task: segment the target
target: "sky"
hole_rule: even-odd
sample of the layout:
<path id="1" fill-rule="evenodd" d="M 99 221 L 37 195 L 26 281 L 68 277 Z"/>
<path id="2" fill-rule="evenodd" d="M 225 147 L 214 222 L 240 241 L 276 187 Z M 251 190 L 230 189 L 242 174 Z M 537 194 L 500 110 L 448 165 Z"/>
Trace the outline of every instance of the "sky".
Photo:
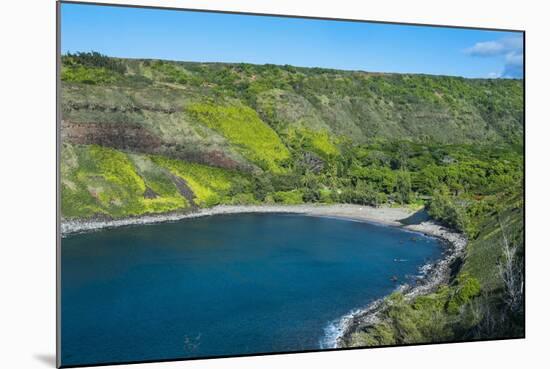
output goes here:
<path id="1" fill-rule="evenodd" d="M 241 62 L 259 64 L 274 64 L 394 73 L 417 73 L 458 76 L 470 78 L 523 78 L 523 34 L 518 32 L 479 30 L 451 28 L 290 18 L 120 7 L 63 3 L 61 7 L 61 52 L 96 51 L 113 57 L 163 59 L 170 60 L 208 62 Z"/>

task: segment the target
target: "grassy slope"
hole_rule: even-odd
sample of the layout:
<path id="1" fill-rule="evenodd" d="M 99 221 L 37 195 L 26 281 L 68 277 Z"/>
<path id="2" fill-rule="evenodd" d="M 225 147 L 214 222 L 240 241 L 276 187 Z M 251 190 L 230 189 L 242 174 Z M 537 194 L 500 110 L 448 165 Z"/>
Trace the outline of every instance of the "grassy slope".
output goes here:
<path id="1" fill-rule="evenodd" d="M 133 159 L 139 163 L 140 171 L 134 163 L 130 156 L 120 151 L 99 146 L 74 146 L 66 143 L 62 149 L 62 211 L 64 217 L 86 217 L 92 215 L 104 215 L 117 217 L 153 213 L 164 212 L 187 207 L 187 201 L 180 196 L 175 186 L 164 173 L 149 165 L 144 159 L 134 156 Z M 159 195 L 155 198 L 148 198 L 144 197 L 147 187 Z"/>
<path id="2" fill-rule="evenodd" d="M 502 210 L 488 215 L 482 222 L 479 235 L 468 245 L 467 256 L 462 270 L 477 278 L 481 283 L 484 291 L 489 292 L 501 290 L 503 286 L 496 267 L 501 258 L 502 236 L 501 225 L 508 237 L 516 237 L 521 236 L 523 229 L 523 200 L 518 196 L 502 199 Z"/>
<path id="3" fill-rule="evenodd" d="M 188 209 L 190 204 L 177 188 L 172 176 L 177 176 L 185 180 L 193 192 L 195 202 L 200 206 L 210 206 L 229 200 L 225 197 L 235 183 L 244 188 L 249 183 L 246 177 L 223 169 L 187 163 L 158 156 L 125 153 L 114 149 L 93 145 L 78 145 L 64 144 L 62 150 L 62 190 L 62 215 L 66 218 L 82 218 L 101 215 L 109 217 L 121 217 Z M 146 191 L 152 195 L 147 196 Z"/>
<path id="4" fill-rule="evenodd" d="M 250 108 L 245 106 L 222 106 L 210 104 L 193 104 L 186 109 L 188 113 L 202 123 L 220 133 L 247 158 L 254 163 L 259 165 L 263 169 L 274 172 L 279 172 L 284 171 L 279 164 L 290 156 L 288 150 L 283 144 L 277 134 L 259 118 L 256 112 Z"/>
<path id="5" fill-rule="evenodd" d="M 153 156 L 152 159 L 154 163 L 166 169 L 175 175 L 185 180 L 193 192 L 195 197 L 195 201 L 199 206 L 206 207 L 215 205 L 224 202 L 231 202 L 225 195 L 229 195 L 231 190 L 234 185 L 239 184 L 243 190 L 249 185 L 249 181 L 247 177 L 237 172 L 193 163 L 189 163 L 160 156 Z"/>
<path id="6" fill-rule="evenodd" d="M 109 78 L 97 77 L 95 84 L 89 75 L 78 70 L 96 69 L 71 66 L 65 61 L 63 69 L 63 112 L 68 119 L 84 121 L 101 121 L 108 109 L 118 108 L 109 114 L 112 120 L 140 122 L 166 139 L 183 128 L 208 142 L 212 139 L 200 135 L 197 120 L 185 112 L 185 107 L 195 103 L 203 104 L 232 105 L 236 108 L 248 106 L 255 110 L 263 122 L 271 126 L 279 134 L 289 127 L 300 127 L 315 131 L 324 130 L 335 136 L 345 136 L 361 143 L 373 138 L 406 139 L 444 143 L 500 142 L 521 139 L 523 127 L 522 81 L 506 80 L 469 80 L 464 78 L 417 75 L 386 75 L 332 70 L 238 64 L 207 64 L 122 60 L 127 72 L 123 75 L 112 72 Z M 177 119 L 166 122 L 167 108 L 174 109 Z M 182 137 L 171 137 L 177 140 L 187 140 Z M 220 126 L 212 121 L 206 125 Z M 79 106 L 87 102 L 85 110 Z"/>

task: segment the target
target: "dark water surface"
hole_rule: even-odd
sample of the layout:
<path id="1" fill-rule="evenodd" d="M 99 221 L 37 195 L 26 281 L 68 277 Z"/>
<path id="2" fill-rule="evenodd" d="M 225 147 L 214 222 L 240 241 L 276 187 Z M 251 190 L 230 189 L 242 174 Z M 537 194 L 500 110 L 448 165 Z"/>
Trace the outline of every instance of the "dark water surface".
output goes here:
<path id="1" fill-rule="evenodd" d="M 389 293 L 399 284 L 407 281 L 407 276 L 417 274 L 419 266 L 440 257 L 442 250 L 438 240 L 393 228 L 338 219 L 279 214 L 238 214 L 189 219 L 174 223 L 127 227 L 71 236 L 62 239 L 62 365 L 73 365 L 290 351 L 318 349 L 329 323 L 349 312 Z M 398 282 L 392 281 L 393 276 L 398 276 Z"/>

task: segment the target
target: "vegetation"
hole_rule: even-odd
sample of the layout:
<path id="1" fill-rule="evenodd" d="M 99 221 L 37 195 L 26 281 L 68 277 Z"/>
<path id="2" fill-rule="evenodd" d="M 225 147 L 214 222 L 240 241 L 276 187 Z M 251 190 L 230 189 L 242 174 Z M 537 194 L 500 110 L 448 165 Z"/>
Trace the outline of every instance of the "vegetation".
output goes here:
<path id="1" fill-rule="evenodd" d="M 274 172 L 279 172 L 283 171 L 280 165 L 282 161 L 289 157 L 288 151 L 277 135 L 269 126 L 262 122 L 255 111 L 250 108 L 243 106 L 218 106 L 210 104 L 193 104 L 186 109 L 192 117 L 217 131 L 227 138 L 229 142 L 238 147 L 245 157 L 261 167 L 262 169 Z"/>
<path id="2" fill-rule="evenodd" d="M 182 84 L 186 84 L 189 79 L 189 75 L 183 70 L 179 68 L 173 64 L 164 62 L 165 61 L 157 60 L 149 64 L 153 72 L 157 75 L 160 81 Z"/>
<path id="3" fill-rule="evenodd" d="M 124 73 L 126 69 L 124 63 L 118 60 L 104 56 L 96 52 L 80 52 L 75 54 L 68 53 L 62 57 L 62 66 L 61 77 L 63 81 L 72 82 L 76 82 L 88 84 L 106 84 L 116 82 Z"/>
<path id="4" fill-rule="evenodd" d="M 452 286 L 442 286 L 437 292 L 416 298 L 412 303 L 406 300 L 402 293 L 397 292 L 391 295 L 384 302 L 382 322 L 370 328 L 365 332 L 356 333 L 353 338 L 355 344 L 370 346 L 377 345 L 404 344 L 434 342 L 450 340 L 456 336 L 455 331 L 459 328 L 468 330 L 472 328 L 476 322 L 474 318 L 467 315 L 471 313 L 464 307 L 480 294 L 479 282 L 466 274 L 461 274 Z"/>
<path id="5" fill-rule="evenodd" d="M 289 191 L 279 191 L 275 192 L 272 194 L 272 198 L 275 203 L 280 203 L 290 205 L 299 204 L 303 203 L 303 193 L 299 190 L 293 190 Z"/>
<path id="6" fill-rule="evenodd" d="M 385 300 L 380 315 L 380 321 L 353 334 L 348 345 L 364 345 L 369 346 L 450 341 L 454 340 L 481 339 L 511 337 L 522 337 L 524 332 L 523 287 L 523 241 L 521 208 L 510 207 L 500 217 L 503 225 L 494 227 L 494 213 L 490 219 L 487 214 L 483 222 L 483 229 L 478 238 L 470 241 L 465 263 L 457 277 L 448 285 L 441 286 L 437 292 L 408 300 L 400 293 L 395 293 Z"/>
<path id="7" fill-rule="evenodd" d="M 300 151 L 311 151 L 326 159 L 329 159 L 339 154 L 338 147 L 333 142 L 328 131 L 322 130 L 316 131 L 305 128 L 290 128 L 288 131 L 283 133 L 285 140 L 292 149 Z"/>
<path id="8" fill-rule="evenodd" d="M 218 168 L 211 167 L 193 163 L 188 163 L 159 156 L 153 156 L 152 159 L 158 165 L 167 169 L 175 175 L 185 180 L 194 194 L 194 199 L 197 204 L 204 207 L 209 207 L 221 203 L 225 196 L 230 195 L 232 190 L 237 187 L 244 191 L 249 185 L 248 181 L 238 173 L 232 172 Z"/>
<path id="9" fill-rule="evenodd" d="M 134 157 L 133 163 L 128 155 L 119 151 L 95 145 L 82 147 L 64 144 L 62 151 L 62 207 L 63 215 L 67 217 L 85 217 L 91 214 L 117 217 L 138 215 L 146 213 L 157 213 L 170 211 L 187 207 L 188 203 L 184 197 L 180 196 L 175 186 L 163 172 L 145 162 L 146 158 Z M 139 162 L 137 167 L 134 162 Z"/>
<path id="10" fill-rule="evenodd" d="M 518 80 L 481 80 L 420 75 L 397 75 L 269 65 L 188 63 L 153 60 L 131 60 L 110 58 L 93 52 L 63 55 L 62 60 L 62 112 L 64 121 L 61 175 L 63 218 L 118 217 L 174 211 L 184 211 L 221 204 L 255 204 L 344 203 L 425 207 L 432 218 L 467 235 L 470 241 L 463 264 L 457 266 L 451 282 L 432 294 L 411 300 L 397 293 L 387 299 L 380 323 L 366 328 L 354 336 L 352 344 L 373 345 L 521 335 L 523 331 L 523 249 L 523 83 Z"/>

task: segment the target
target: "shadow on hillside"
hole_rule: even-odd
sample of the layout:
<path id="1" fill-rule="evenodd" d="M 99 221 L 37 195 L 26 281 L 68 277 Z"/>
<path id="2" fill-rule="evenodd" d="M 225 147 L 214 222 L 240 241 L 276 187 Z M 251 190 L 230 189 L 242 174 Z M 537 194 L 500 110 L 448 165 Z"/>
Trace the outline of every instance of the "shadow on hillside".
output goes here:
<path id="1" fill-rule="evenodd" d="M 430 218 L 426 210 L 422 209 L 414 213 L 408 217 L 400 220 L 400 222 L 404 225 L 412 225 L 419 224 L 423 222 L 428 221 Z"/>

